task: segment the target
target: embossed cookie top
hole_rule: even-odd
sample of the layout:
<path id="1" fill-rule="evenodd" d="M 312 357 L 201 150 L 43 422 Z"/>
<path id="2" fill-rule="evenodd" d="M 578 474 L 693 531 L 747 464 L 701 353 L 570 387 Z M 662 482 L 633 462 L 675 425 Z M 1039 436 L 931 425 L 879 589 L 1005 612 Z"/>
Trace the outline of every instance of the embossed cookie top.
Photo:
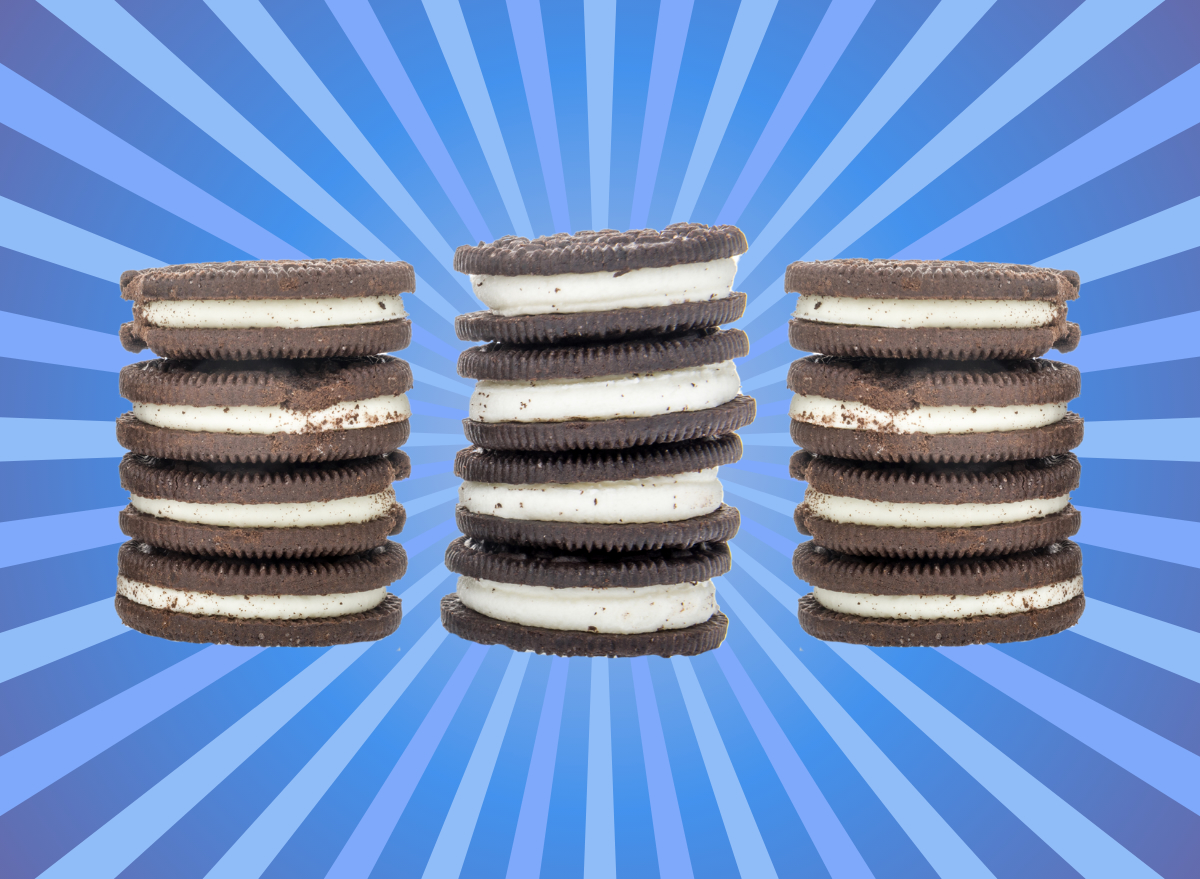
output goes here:
<path id="1" fill-rule="evenodd" d="M 1049 300 L 1060 304 L 1078 298 L 1080 280 L 1077 272 L 1013 264 L 877 259 L 836 259 L 822 262 L 795 262 L 788 266 L 785 276 L 785 291 L 808 295 L 895 299 Z"/>
<path id="2" fill-rule="evenodd" d="M 402 261 L 389 262 L 360 259 L 309 259 L 295 260 L 183 264 L 123 272 L 120 282 L 122 298 L 138 301 L 167 300 L 279 299 L 349 298 L 393 295 L 415 291 L 415 275 L 412 265 Z"/>

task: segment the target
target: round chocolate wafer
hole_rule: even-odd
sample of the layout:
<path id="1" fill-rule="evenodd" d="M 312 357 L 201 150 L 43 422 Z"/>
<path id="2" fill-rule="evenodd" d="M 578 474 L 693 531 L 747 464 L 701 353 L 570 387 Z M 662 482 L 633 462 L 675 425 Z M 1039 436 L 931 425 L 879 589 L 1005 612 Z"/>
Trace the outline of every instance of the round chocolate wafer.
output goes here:
<path id="1" fill-rule="evenodd" d="M 172 265 L 124 272 L 120 280 L 122 298 L 136 302 L 161 300 L 274 299 L 308 299 L 368 297 L 415 292 L 415 275 L 412 265 L 402 261 L 389 262 L 360 259 L 303 259 L 299 260 L 266 260 Z"/>
<path id="2" fill-rule="evenodd" d="M 1077 299 L 1080 280 L 1077 272 L 1027 265 L 960 261 L 845 258 L 814 262 L 797 261 L 787 266 L 784 291 L 806 295 L 885 299 L 1063 301 Z"/>
<path id="3" fill-rule="evenodd" d="M 168 328 L 132 321 L 120 327 L 120 338 L 124 349 L 136 353 L 148 348 L 160 357 L 177 359 L 238 360 L 337 358 L 377 354 L 407 348 L 411 341 L 411 320 L 402 319 L 370 324 L 305 328 L 252 328 L 218 329 Z"/>
<path id="4" fill-rule="evenodd" d="M 1075 350 L 1081 337 L 1080 325 L 1070 322 L 1045 327 L 994 329 L 944 328 L 899 328 L 843 325 L 793 319 L 789 323 L 789 340 L 792 347 L 803 351 L 848 357 L 901 358 L 969 361 L 980 360 L 1011 360 L 1041 357 L 1052 348 L 1064 353 Z"/>
<path id="5" fill-rule="evenodd" d="M 718 611 L 706 622 L 686 628 L 635 634 L 614 634 L 557 630 L 519 625 L 485 616 L 465 606 L 455 593 L 443 596 L 441 603 L 441 617 L 443 625 L 448 632 L 470 641 L 486 645 L 501 644 L 515 651 L 571 657 L 587 657 L 692 656 L 715 649 L 722 644 L 728 629 L 728 618 Z"/>

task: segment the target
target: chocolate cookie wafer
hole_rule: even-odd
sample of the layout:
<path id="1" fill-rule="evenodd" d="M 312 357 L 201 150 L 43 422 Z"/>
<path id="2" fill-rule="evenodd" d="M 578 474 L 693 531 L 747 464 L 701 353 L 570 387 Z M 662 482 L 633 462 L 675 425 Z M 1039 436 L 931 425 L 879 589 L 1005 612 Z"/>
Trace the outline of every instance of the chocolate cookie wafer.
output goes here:
<path id="1" fill-rule="evenodd" d="M 116 609 L 125 624 L 144 633 L 172 640 L 250 646 L 325 646 L 383 638 L 395 631 L 401 620 L 401 600 L 388 592 L 388 585 L 403 576 L 408 561 L 400 545 L 387 541 L 377 549 L 353 555 L 306 561 L 252 561 L 198 558 L 130 540 L 119 549 Z"/>
<path id="2" fill-rule="evenodd" d="M 951 360 L 1020 359 L 1042 356 L 1053 347 L 1064 352 L 1074 350 L 1080 339 L 1079 325 L 1067 321 L 1067 301 L 1078 298 L 1079 278 L 1075 272 L 1020 265 L 947 261 L 917 261 L 838 259 L 822 262 L 794 262 L 787 268 L 784 290 L 801 294 L 788 330 L 792 346 L 802 350 L 849 357 L 912 358 Z"/>
<path id="3" fill-rule="evenodd" d="M 405 262 L 380 262 L 358 259 L 313 260 L 259 261 L 179 265 L 125 272 L 121 278 L 122 297 L 133 301 L 133 321 L 120 327 L 122 344 L 132 352 L 149 348 L 163 358 L 253 360 L 279 358 L 345 357 L 401 350 L 410 343 L 411 329 L 400 294 L 416 290 L 413 267 Z"/>
<path id="4" fill-rule="evenodd" d="M 1080 392 L 1080 373 L 1074 366 L 1047 360 L 954 362 L 921 360 L 842 358 L 814 355 L 794 362 L 788 373 L 788 386 L 795 394 L 790 409 L 792 439 L 805 450 L 819 455 L 860 460 L 954 463 L 994 462 L 1062 455 L 1079 445 L 1083 437 L 1083 421 L 1066 407 Z"/>
<path id="5" fill-rule="evenodd" d="M 950 646 L 1021 641 L 1056 633 L 1076 624 L 1084 609 L 1080 549 L 1075 543 L 1064 541 L 1040 549 L 989 559 L 927 561 L 883 560 L 843 555 L 808 542 L 800 545 L 793 556 L 796 575 L 812 585 L 814 591 L 800 600 L 799 620 L 806 632 L 824 640 L 879 646 Z"/>

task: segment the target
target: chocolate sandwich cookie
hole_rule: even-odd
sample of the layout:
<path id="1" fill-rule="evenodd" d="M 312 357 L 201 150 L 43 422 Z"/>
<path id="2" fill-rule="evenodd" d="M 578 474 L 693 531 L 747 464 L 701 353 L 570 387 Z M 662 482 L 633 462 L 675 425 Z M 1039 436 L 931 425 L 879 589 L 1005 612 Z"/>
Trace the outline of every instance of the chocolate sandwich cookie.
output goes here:
<path id="1" fill-rule="evenodd" d="M 1070 492 L 1079 486 L 1080 466 L 1074 455 L 994 464 L 899 464 L 851 461 L 814 456 L 801 450 L 791 457 L 791 476 L 809 482 L 804 502 L 796 511 L 797 528 L 823 547 L 851 555 L 903 558 L 950 558 L 1001 555 L 1033 549 L 1063 541 L 1078 531 L 1081 516 L 1070 503 Z"/>
<path id="2" fill-rule="evenodd" d="M 456 333 L 465 340 L 528 344 L 619 338 L 627 336 L 677 332 L 712 327 L 738 319 L 746 307 L 746 295 L 732 291 L 738 256 L 748 250 L 744 234 L 738 228 L 678 222 L 661 231 L 649 229 L 625 231 L 607 230 L 552 235 L 531 240 L 509 235 L 491 243 L 457 248 L 454 269 L 470 275 L 473 292 L 490 310 L 463 315 L 456 320 Z"/>
<path id="3" fill-rule="evenodd" d="M 487 449 L 554 451 L 577 449 L 618 449 L 647 444 L 679 442 L 727 433 L 752 422 L 755 401 L 740 394 L 740 382 L 733 359 L 748 354 L 748 339 L 740 330 L 705 330 L 664 338 L 644 338 L 586 345 L 542 347 L 491 345 L 470 349 L 459 356 L 459 375 L 478 380 L 463 427 L 468 441 Z"/>
<path id="4" fill-rule="evenodd" d="M 413 267 L 404 262 L 380 262 L 358 259 L 258 261 L 180 265 L 125 272 L 121 278 L 122 297 L 133 301 L 133 321 L 121 326 L 120 337 L 125 349 L 136 352 L 148 348 L 168 358 L 242 360 L 341 357 L 375 354 L 407 348 L 412 330 L 400 294 L 416 290 Z"/>
<path id="5" fill-rule="evenodd" d="M 404 394 L 413 386 L 408 363 L 386 355 L 355 358 L 235 362 L 164 360 L 147 361 L 123 367 L 119 376 L 120 393 L 133 403 L 133 410 L 117 420 L 117 441 L 137 454 L 160 458 L 229 463 L 338 460 L 388 454 L 408 439 L 410 407 Z"/>
<path id="6" fill-rule="evenodd" d="M 1084 609 L 1080 549 L 1075 543 L 1065 541 L 1040 549 L 996 558 L 955 561 L 887 561 L 839 554 L 810 542 L 799 545 L 792 560 L 796 574 L 815 588 L 800 600 L 799 620 L 806 632 L 823 640 L 878 646 L 954 646 L 1021 641 L 1056 633 L 1076 624 Z"/>
<path id="7" fill-rule="evenodd" d="M 1065 353 L 1074 349 L 1080 340 L 1079 325 L 1067 321 L 1067 301 L 1078 298 L 1080 280 L 1076 272 L 1020 265 L 942 261 L 839 259 L 822 262 L 796 262 L 787 267 L 784 290 L 801 294 L 788 332 L 792 346 L 802 350 L 849 357 L 914 358 L 949 360 L 1020 359 L 1042 356 L 1053 347 Z"/>
<path id="8" fill-rule="evenodd" d="M 163 548 L 204 556 L 229 556 L 241 558 L 302 558 L 359 553 L 374 548 L 402 530 L 406 514 L 395 498 L 392 482 L 407 476 L 411 467 L 406 453 L 396 451 L 387 456 L 302 465 L 282 464 L 226 464 L 167 460 L 127 454 L 120 464 L 121 486 L 130 492 L 130 505 L 120 513 L 120 527 L 128 537 Z"/>
<path id="9" fill-rule="evenodd" d="M 795 394 L 790 408 L 792 440 L 807 451 L 823 456 L 894 462 L 972 463 L 1048 457 L 1067 453 L 1083 440 L 1083 421 L 1066 407 L 1080 392 L 1080 373 L 1076 367 L 1050 360 L 956 362 L 923 360 L 842 358 L 815 355 L 793 362 L 786 383 Z"/>
<path id="10" fill-rule="evenodd" d="M 680 444 L 639 447 L 624 451 L 518 453 L 473 448 L 461 450 L 455 459 L 454 473 L 462 479 L 456 516 L 459 530 L 474 540 L 548 547 L 568 552 L 646 550 L 727 541 L 736 534 L 741 520 L 737 510 L 724 504 L 717 467 L 738 461 L 743 449 L 736 433 Z"/>
<path id="11" fill-rule="evenodd" d="M 129 540 L 118 551 L 117 612 L 125 624 L 144 633 L 171 640 L 249 646 L 323 646 L 381 639 L 395 631 L 401 620 L 401 600 L 386 587 L 404 575 L 408 561 L 402 548 L 392 541 L 365 553 L 306 561 L 251 561 L 199 558 Z"/>
<path id="12" fill-rule="evenodd" d="M 726 573 L 730 567 L 729 549 L 723 544 L 702 544 L 686 549 L 668 549 L 655 552 L 562 554 L 551 550 L 493 544 L 461 538 L 451 543 L 446 552 L 446 568 L 460 575 L 457 592 L 442 599 L 442 621 L 447 630 L 470 640 L 565 656 L 595 656 L 692 655 L 716 648 L 724 638 L 728 623 L 716 606 L 712 578 Z"/>

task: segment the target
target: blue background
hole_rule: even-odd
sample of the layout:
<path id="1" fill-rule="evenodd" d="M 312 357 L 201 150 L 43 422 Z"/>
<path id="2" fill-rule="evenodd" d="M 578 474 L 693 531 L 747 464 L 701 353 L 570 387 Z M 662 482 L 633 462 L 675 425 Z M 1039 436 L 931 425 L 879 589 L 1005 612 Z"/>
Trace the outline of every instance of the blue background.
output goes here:
<path id="1" fill-rule="evenodd" d="M 685 876 L 1195 876 L 1200 836 L 1200 447 L 1200 310 L 1200 8 L 1191 0 L 889 0 L 581 2 L 410 0 L 5 0 L 0 17 L 0 571 L 0 875 L 31 876 Z M 470 385 L 456 376 L 453 315 L 477 307 L 450 262 L 455 245 L 508 234 L 665 225 L 677 219 L 738 223 L 752 244 L 739 269 L 753 353 L 738 368 L 760 408 L 740 464 L 722 469 L 729 500 L 743 510 L 733 572 L 717 584 L 731 633 L 721 650 L 695 659 L 565 660 L 468 645 L 440 629 L 437 599 L 455 585 L 440 561 L 454 530 L 452 463 Z M 1031 644 L 878 651 L 813 641 L 797 625 L 791 513 L 805 486 L 787 479 L 786 387 L 786 263 L 842 255 L 1002 260 L 1077 269 L 1085 282 L 1071 313 L 1086 335 L 1069 360 L 1084 370 L 1081 509 L 1088 611 L 1072 631 Z M 169 643 L 123 629 L 112 610 L 120 491 L 112 419 L 125 410 L 115 372 L 129 361 L 115 334 L 130 312 L 115 283 L 122 270 L 166 263 L 303 256 L 408 259 L 419 271 L 414 317 L 413 476 L 396 487 L 409 513 L 403 626 L 381 643 L 322 649 L 250 649 Z"/>

